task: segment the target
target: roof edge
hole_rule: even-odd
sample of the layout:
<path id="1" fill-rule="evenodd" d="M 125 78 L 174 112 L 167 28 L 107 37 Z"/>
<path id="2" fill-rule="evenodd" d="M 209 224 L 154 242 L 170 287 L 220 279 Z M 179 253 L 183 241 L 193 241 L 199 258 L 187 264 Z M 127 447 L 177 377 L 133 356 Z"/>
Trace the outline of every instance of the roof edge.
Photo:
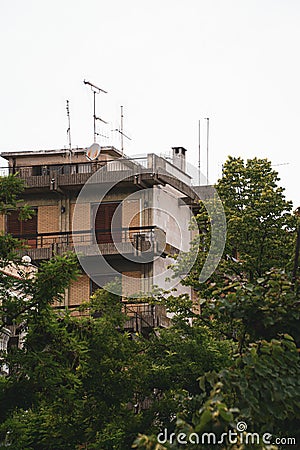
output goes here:
<path id="1" fill-rule="evenodd" d="M 62 149 L 39 150 L 14 151 L 2 152 L 0 154 L 1 157 L 8 160 L 12 157 L 31 156 L 35 155 L 39 156 L 44 155 L 50 155 L 69 154 L 69 149 Z M 112 146 L 104 146 L 100 148 L 103 153 L 114 154 L 118 156 L 123 156 L 121 151 Z M 76 148 L 72 149 L 72 153 L 76 154 L 77 153 L 81 153 L 85 152 L 86 148 Z"/>

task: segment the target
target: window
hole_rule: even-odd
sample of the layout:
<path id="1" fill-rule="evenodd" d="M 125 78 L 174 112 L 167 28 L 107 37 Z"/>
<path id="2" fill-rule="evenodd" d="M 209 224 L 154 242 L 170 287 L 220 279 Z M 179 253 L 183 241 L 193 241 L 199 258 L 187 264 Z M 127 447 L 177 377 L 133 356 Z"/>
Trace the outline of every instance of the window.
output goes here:
<path id="1" fill-rule="evenodd" d="M 107 202 L 105 203 L 97 204 L 93 205 L 92 214 L 92 225 L 96 231 L 97 243 L 113 243 L 113 238 L 111 228 L 112 220 L 117 208 L 120 203 L 118 202 Z M 122 239 L 122 222 L 121 211 L 119 210 L 114 219 L 114 228 L 118 228 L 114 233 L 114 240 L 121 241 Z"/>
<path id="2" fill-rule="evenodd" d="M 34 236 L 37 235 L 37 208 L 32 208 L 35 210 L 35 214 L 32 218 L 25 221 L 19 220 L 19 211 L 13 211 L 7 216 L 6 231 L 14 236 L 25 236 L 27 245 L 28 245 L 32 248 L 36 248 L 37 244 L 37 238 Z M 26 237 L 27 235 L 31 235 L 27 240 Z"/>

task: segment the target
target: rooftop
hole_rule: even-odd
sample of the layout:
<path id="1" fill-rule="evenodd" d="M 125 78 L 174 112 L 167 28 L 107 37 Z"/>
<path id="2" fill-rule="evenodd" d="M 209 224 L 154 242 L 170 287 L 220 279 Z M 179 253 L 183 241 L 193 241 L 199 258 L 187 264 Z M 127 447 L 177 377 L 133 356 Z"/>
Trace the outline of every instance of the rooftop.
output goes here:
<path id="1" fill-rule="evenodd" d="M 0 155 L 2 158 L 9 160 L 9 158 L 14 157 L 31 156 L 58 155 L 69 154 L 70 150 L 65 148 L 63 149 L 37 150 L 29 150 L 17 151 L 1 152 Z M 105 146 L 101 147 L 101 151 L 106 154 L 117 157 L 123 157 L 121 151 L 112 146 Z M 76 148 L 71 150 L 72 154 L 81 154 L 85 152 L 87 148 Z"/>

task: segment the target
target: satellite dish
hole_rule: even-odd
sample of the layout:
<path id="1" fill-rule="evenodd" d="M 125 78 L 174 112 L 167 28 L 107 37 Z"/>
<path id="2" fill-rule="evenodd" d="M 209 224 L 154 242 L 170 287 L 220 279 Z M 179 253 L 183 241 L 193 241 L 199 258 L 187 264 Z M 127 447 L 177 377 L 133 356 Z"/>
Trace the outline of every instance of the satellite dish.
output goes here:
<path id="1" fill-rule="evenodd" d="M 101 149 L 99 144 L 95 143 L 86 149 L 86 157 L 90 160 L 95 160 L 100 155 Z"/>

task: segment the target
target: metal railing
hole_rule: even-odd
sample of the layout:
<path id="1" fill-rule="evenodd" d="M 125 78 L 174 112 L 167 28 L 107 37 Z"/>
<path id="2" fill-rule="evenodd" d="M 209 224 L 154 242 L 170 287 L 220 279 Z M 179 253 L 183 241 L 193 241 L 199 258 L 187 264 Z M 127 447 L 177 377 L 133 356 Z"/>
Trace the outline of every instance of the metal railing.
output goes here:
<path id="1" fill-rule="evenodd" d="M 128 319 L 125 325 L 127 329 L 128 328 L 132 328 L 136 331 L 140 331 L 141 332 L 143 328 L 150 328 L 164 326 L 169 326 L 169 318 L 167 317 L 166 308 L 162 306 L 158 305 L 152 305 L 148 303 L 134 303 L 124 302 L 122 306 L 123 312 L 126 315 Z"/>
<path id="2" fill-rule="evenodd" d="M 55 178 L 58 176 L 69 176 L 81 174 L 92 174 L 101 168 L 108 172 L 130 171 L 131 170 L 135 173 L 145 173 L 149 172 L 167 175 L 177 179 L 188 185 L 192 184 L 192 177 L 164 158 L 153 153 L 146 156 L 131 158 L 124 157 L 112 160 L 91 161 L 71 163 L 55 164 L 44 164 L 25 166 L 13 166 L 0 168 L 0 176 L 6 176 L 9 174 L 17 174 L 22 178 L 27 179 L 31 177 L 46 177 Z"/>
<path id="3" fill-rule="evenodd" d="M 123 311 L 125 315 L 129 316 L 129 317 L 138 315 L 143 316 L 155 316 L 156 305 L 152 305 L 148 303 L 130 303 L 124 302 L 122 306 L 123 306 Z"/>
<path id="4" fill-rule="evenodd" d="M 157 240 L 161 240 L 161 229 L 155 226 L 143 226 L 139 227 L 102 229 L 58 232 L 54 232 L 31 234 L 14 235 L 14 237 L 20 239 L 24 245 L 26 245 L 31 248 L 50 248 L 64 246 L 85 245 L 111 243 L 131 243 L 134 248 L 147 250 L 147 246 L 151 247 Z M 159 233 L 155 232 L 159 229 Z"/>

